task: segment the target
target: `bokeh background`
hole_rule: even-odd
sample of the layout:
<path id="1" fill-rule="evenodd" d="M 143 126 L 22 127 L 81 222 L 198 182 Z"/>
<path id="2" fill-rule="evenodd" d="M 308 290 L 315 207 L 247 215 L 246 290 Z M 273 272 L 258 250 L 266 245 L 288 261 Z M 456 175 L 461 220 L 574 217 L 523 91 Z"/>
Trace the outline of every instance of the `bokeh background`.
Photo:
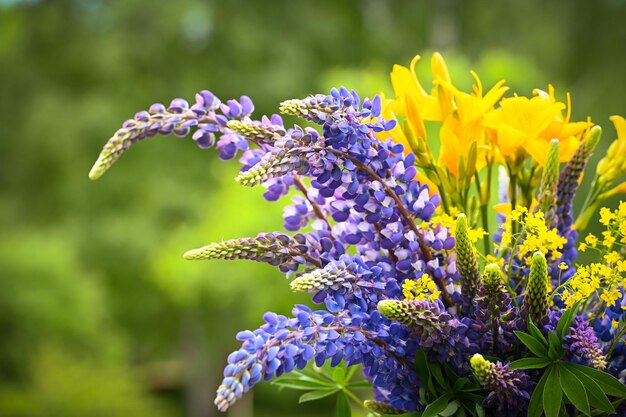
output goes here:
<path id="1" fill-rule="evenodd" d="M 290 293 L 283 276 L 271 267 L 249 263 L 185 262 L 180 255 L 186 250 L 209 242 L 280 229 L 281 205 L 263 202 L 260 190 L 242 189 L 232 181 L 239 164 L 219 162 L 212 151 L 199 151 L 191 141 L 173 138 L 154 139 L 133 149 L 100 181 L 92 184 L 86 176 L 102 145 L 125 119 L 154 102 L 166 102 L 175 97 L 193 98 L 195 92 L 207 87 L 224 99 L 246 94 L 255 100 L 258 115 L 273 112 L 281 100 L 304 96 L 342 83 L 368 95 L 391 88 L 387 77 L 393 63 L 407 64 L 418 53 L 426 57 L 422 67 L 426 75 L 431 51 L 443 51 L 455 82 L 466 88 L 472 82 L 468 69 L 474 67 L 487 87 L 503 78 L 522 95 L 553 82 L 562 98 L 566 89 L 572 93 L 575 118 L 589 117 L 605 127 L 604 144 L 616 136 L 607 116 L 626 113 L 626 2 L 622 0 L 571 1 L 383 0 L 249 1 L 237 0 L 0 0 L 0 416 L 208 417 L 219 414 L 211 404 L 227 354 L 237 347 L 236 330 L 256 327 L 265 309 L 287 314 L 294 303 L 307 301 Z M 298 407 L 296 394 L 262 383 L 255 392 L 231 410 L 230 416 L 332 416 L 332 400 Z"/>

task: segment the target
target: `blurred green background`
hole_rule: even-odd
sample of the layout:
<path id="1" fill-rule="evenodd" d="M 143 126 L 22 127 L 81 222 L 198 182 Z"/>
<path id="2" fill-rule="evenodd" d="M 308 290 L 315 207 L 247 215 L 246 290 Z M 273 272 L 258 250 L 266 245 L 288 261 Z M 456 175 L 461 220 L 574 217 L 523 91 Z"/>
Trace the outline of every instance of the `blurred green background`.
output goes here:
<path id="1" fill-rule="evenodd" d="M 154 102 L 166 102 L 175 97 L 193 98 L 193 93 L 207 87 L 223 99 L 249 94 L 256 103 L 256 115 L 273 112 L 282 99 L 301 97 L 342 83 L 367 95 L 390 89 L 388 74 L 393 63 L 407 64 L 418 52 L 427 58 L 421 68 L 428 74 L 428 60 L 433 49 L 444 53 L 455 81 L 463 87 L 471 83 L 469 68 L 475 68 L 487 87 L 503 77 L 520 94 L 553 82 L 562 98 L 568 89 L 573 97 L 575 118 L 590 116 L 605 128 L 604 145 L 616 136 L 607 116 L 626 113 L 626 2 L 622 0 L 521 1 L 329 0 L 306 1 L 98 0 L 0 0 L 0 416 L 125 416 L 202 417 L 218 415 L 212 403 L 226 355 L 238 346 L 234 336 L 238 329 L 256 328 L 265 309 L 287 314 L 294 303 L 307 301 L 290 293 L 283 276 L 271 267 L 248 263 L 188 263 L 180 256 L 185 250 L 213 241 L 281 229 L 281 204 L 264 203 L 260 190 L 241 189 L 232 181 L 239 164 L 219 162 L 212 151 L 199 151 L 191 140 L 155 139 L 130 151 L 101 181 L 92 184 L 86 176 L 102 145 L 125 119 Z M 230 416 L 331 416 L 331 401 L 299 408 L 296 395 L 262 383 L 255 392 L 231 410 Z"/>

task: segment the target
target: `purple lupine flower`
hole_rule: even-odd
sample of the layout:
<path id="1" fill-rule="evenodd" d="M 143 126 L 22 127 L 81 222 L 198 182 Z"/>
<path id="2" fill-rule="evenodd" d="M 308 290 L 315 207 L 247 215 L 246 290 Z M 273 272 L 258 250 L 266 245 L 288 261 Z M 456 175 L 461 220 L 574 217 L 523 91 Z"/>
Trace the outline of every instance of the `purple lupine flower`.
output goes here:
<path id="1" fill-rule="evenodd" d="M 576 356 L 595 368 L 600 370 L 604 370 L 607 364 L 606 359 L 595 333 L 593 329 L 586 320 L 579 316 L 577 316 L 570 328 L 570 333 L 565 338 L 565 347 L 571 354 Z"/>
<path id="2" fill-rule="evenodd" d="M 200 248 L 190 250 L 185 253 L 184 258 L 190 260 L 209 260 L 214 259 L 237 260 L 243 259 L 267 263 L 278 267 L 285 272 L 297 270 L 300 265 L 306 265 L 321 266 L 320 260 L 314 257 L 314 253 L 308 245 L 306 239 L 306 235 L 298 234 L 292 237 L 281 233 L 263 233 L 254 238 L 243 238 L 209 244 Z"/>
<path id="3" fill-rule="evenodd" d="M 173 134 L 180 137 L 187 136 L 194 127 L 196 130 L 192 137 L 202 149 L 213 146 L 216 134 L 223 134 L 224 139 L 217 145 L 219 149 L 228 148 L 222 151 L 224 159 L 232 158 L 238 150 L 245 150 L 248 146 L 240 143 L 243 139 L 225 126 L 229 119 L 247 117 L 254 108 L 249 98 L 244 96 L 240 99 L 245 105 L 233 100 L 228 100 L 231 105 L 241 109 L 237 112 L 225 112 L 220 100 L 208 91 L 204 90 L 196 95 L 196 102 L 191 106 L 183 99 L 178 98 L 171 101 L 170 105 L 166 107 L 159 103 L 153 104 L 148 111 L 141 111 L 135 114 L 134 118 L 124 122 L 122 126 L 105 145 L 100 154 L 89 175 L 91 179 L 98 179 L 132 144 L 151 136 Z"/>
<path id="4" fill-rule="evenodd" d="M 491 408 L 496 410 L 498 416 L 516 417 L 525 415 L 530 397 L 528 390 L 530 386 L 527 374 L 520 370 L 509 370 L 508 365 L 502 363 L 498 361 L 494 363 L 484 359 L 481 354 L 475 354 L 471 359 L 471 366 L 475 374 L 483 386 L 489 393 L 485 399 L 483 405 L 487 408 Z"/>

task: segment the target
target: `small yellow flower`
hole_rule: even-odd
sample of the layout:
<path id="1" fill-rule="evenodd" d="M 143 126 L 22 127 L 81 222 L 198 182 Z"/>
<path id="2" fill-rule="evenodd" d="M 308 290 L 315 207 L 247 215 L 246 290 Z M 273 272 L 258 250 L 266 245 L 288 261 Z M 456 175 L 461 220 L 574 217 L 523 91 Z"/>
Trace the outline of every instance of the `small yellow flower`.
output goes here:
<path id="1" fill-rule="evenodd" d="M 609 209 L 606 207 L 602 207 L 600 210 L 600 223 L 606 226 L 609 226 L 612 220 L 614 220 L 616 217 L 615 213 L 614 213 Z"/>
<path id="2" fill-rule="evenodd" d="M 617 320 L 612 320 L 612 321 L 611 325 L 612 329 L 618 329 L 619 325 L 619 321 Z"/>
<path id="3" fill-rule="evenodd" d="M 615 251 L 612 251 L 607 254 L 604 257 L 607 263 L 612 264 L 617 264 L 621 259 L 621 257 L 619 253 Z"/>
<path id="4" fill-rule="evenodd" d="M 558 267 L 560 270 L 564 270 L 568 269 L 568 265 L 564 262 L 561 262 L 558 266 Z"/>
<path id="5" fill-rule="evenodd" d="M 438 299 L 441 293 L 438 289 L 434 281 L 430 278 L 428 274 L 424 274 L 415 280 L 405 280 L 402 286 L 403 294 L 406 300 L 413 300 L 426 301 L 424 300 L 434 301 Z"/>

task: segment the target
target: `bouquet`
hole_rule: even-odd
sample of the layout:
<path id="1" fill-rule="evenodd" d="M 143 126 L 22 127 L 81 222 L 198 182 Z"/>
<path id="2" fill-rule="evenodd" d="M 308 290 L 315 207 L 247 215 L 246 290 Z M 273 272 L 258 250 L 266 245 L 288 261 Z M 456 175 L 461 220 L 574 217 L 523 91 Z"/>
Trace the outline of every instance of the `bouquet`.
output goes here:
<path id="1" fill-rule="evenodd" d="M 280 113 L 300 119 L 307 124 L 287 127 L 279 114 L 252 120 L 253 104 L 248 96 L 222 102 L 207 90 L 196 94 L 194 105 L 177 98 L 168 105 L 155 104 L 126 121 L 104 147 L 89 176 L 97 180 L 132 144 L 157 135 L 190 136 L 201 149 L 216 147 L 222 160 L 238 157 L 242 167 L 235 180 L 245 187 L 263 186 L 269 202 L 291 196 L 283 215 L 285 232 L 272 232 L 215 243 L 186 252 L 184 257 L 191 260 L 240 259 L 269 263 L 288 275 L 292 291 L 311 293 L 314 307 L 295 304 L 290 317 L 267 312 L 259 329 L 237 333 L 241 348 L 229 355 L 214 404 L 223 412 L 261 380 L 275 380 L 281 386 L 306 390 L 301 402 L 336 395 L 338 416 L 349 416 L 352 399 L 375 415 L 446 416 L 626 416 L 626 343 L 625 251 L 626 243 L 626 201 L 613 210 L 601 206 L 606 199 L 626 191 L 626 183 L 616 184 L 626 171 L 626 119 L 612 116 L 618 136 L 597 166 L 591 188 L 578 215 L 573 213 L 573 201 L 586 165 L 601 136 L 601 128 L 589 120 L 571 121 L 571 100 L 559 101 L 552 86 L 529 97 L 509 94 L 503 80 L 485 92 L 477 74 L 471 93 L 454 86 L 441 54 L 432 55 L 433 88 L 424 90 L 416 74 L 417 55 L 408 68 L 396 65 L 390 75 L 396 97 L 362 98 L 345 88 L 280 103 Z M 597 212 L 604 231 L 599 235 L 581 234 Z M 361 403 L 353 390 L 370 388 L 374 398 Z M 595 253 L 594 262 L 576 263 L 579 250 Z M 438 128 L 438 138 L 429 138 L 426 126 Z M 351 380 L 359 364 L 364 380 Z"/>

